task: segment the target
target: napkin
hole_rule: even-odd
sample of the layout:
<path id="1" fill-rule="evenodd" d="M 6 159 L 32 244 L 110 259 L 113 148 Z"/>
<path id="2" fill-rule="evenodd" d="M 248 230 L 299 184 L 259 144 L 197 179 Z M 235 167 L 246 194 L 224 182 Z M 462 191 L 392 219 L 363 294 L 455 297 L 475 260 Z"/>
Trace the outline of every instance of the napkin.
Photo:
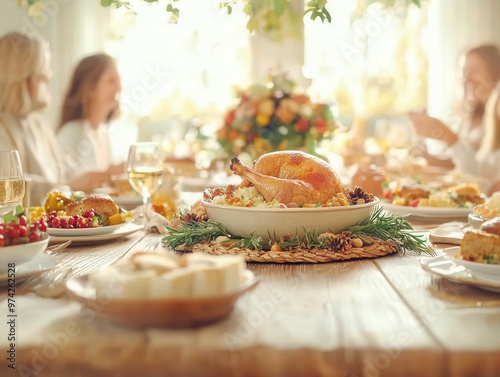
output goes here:
<path id="1" fill-rule="evenodd" d="M 169 232 L 166 228 L 169 224 L 169 220 L 160 214 L 154 211 L 151 207 L 140 205 L 136 209 L 132 210 L 133 215 L 134 213 L 135 222 L 139 224 L 144 225 L 147 232 L 165 234 Z"/>

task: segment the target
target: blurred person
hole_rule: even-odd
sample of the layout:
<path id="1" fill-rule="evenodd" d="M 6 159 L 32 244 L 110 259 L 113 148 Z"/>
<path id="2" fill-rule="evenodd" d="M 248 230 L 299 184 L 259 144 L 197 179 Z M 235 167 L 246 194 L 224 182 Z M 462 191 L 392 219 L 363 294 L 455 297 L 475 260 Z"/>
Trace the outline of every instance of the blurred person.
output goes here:
<path id="1" fill-rule="evenodd" d="M 494 44 L 484 44 L 471 49 L 463 57 L 461 77 L 463 85 L 462 99 L 459 106 L 458 113 L 461 119 L 458 132 L 454 133 L 450 128 L 439 119 L 431 117 L 424 112 L 409 112 L 408 116 L 417 134 L 426 138 L 444 141 L 443 138 L 449 139 L 452 132 L 471 153 L 476 153 L 479 149 L 485 134 L 484 121 L 485 108 L 490 95 L 500 79 L 500 49 Z M 456 167 L 455 161 L 453 157 L 448 160 L 424 153 L 429 165 L 451 168 Z"/>
<path id="2" fill-rule="evenodd" d="M 47 123 L 40 111 L 47 107 L 50 101 L 51 97 L 48 87 L 52 74 L 50 67 L 50 51 L 48 42 L 39 37 L 32 37 L 16 32 L 11 32 L 0 37 L 0 150 L 8 150 L 15 149 L 19 150 L 25 176 L 31 179 L 30 188 L 30 198 L 33 205 L 41 205 L 45 199 L 47 192 L 58 186 L 69 185 L 71 189 L 89 192 L 95 187 L 99 187 L 107 178 L 107 173 L 97 172 L 90 172 L 74 176 L 71 180 L 66 180 L 63 175 L 64 167 L 63 155 L 54 131 Z"/>
<path id="3" fill-rule="evenodd" d="M 445 127 L 440 139 L 452 150 L 453 161 L 457 169 L 464 174 L 473 175 L 481 178 L 484 183 L 481 188 L 488 196 L 500 189 L 500 82 L 499 82 L 491 93 L 485 107 L 484 120 L 484 129 L 485 133 L 480 146 L 477 152 L 472 149 L 469 145 L 461 141 L 458 135 Z"/>
<path id="4" fill-rule="evenodd" d="M 120 78 L 114 60 L 108 55 L 101 53 L 85 57 L 78 63 L 73 73 L 62 105 L 60 121 L 57 131 L 57 136 L 61 147 L 65 153 L 65 158 L 68 169 L 68 177 L 72 177 L 77 171 L 91 171 L 95 170 L 106 172 L 109 176 L 124 173 L 124 164 L 113 165 L 112 160 L 112 147 L 109 134 L 109 127 L 112 120 L 116 118 L 119 110 L 119 104 L 117 99 L 121 89 Z"/>

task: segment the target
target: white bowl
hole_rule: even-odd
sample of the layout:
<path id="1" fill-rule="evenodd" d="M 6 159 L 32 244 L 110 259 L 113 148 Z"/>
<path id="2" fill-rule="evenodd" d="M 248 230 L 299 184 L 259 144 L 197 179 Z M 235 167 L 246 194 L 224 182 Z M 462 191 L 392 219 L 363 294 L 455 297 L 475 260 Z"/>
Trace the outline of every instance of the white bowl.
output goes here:
<path id="1" fill-rule="evenodd" d="M 477 214 L 473 212 L 468 215 L 468 222 L 470 226 L 476 229 L 479 229 L 485 220 L 482 217 Z"/>
<path id="2" fill-rule="evenodd" d="M 317 229 L 319 233 L 327 232 L 338 233 L 357 223 L 366 219 L 378 208 L 379 201 L 377 197 L 373 202 L 351 206 L 324 207 L 312 208 L 272 208 L 240 207 L 215 204 L 202 201 L 211 220 L 221 223 L 231 235 L 243 237 L 254 233 L 262 238 L 264 242 L 268 242 L 270 237 L 275 238 L 288 234 L 303 236 L 306 229 L 311 230 Z"/>
<path id="3" fill-rule="evenodd" d="M 14 266 L 9 266 L 11 263 L 18 266 L 31 260 L 35 258 L 43 253 L 47 247 L 50 237 L 47 237 L 41 240 L 34 242 L 23 244 L 11 246 L 6 246 L 0 247 L 0 271 L 5 271 Z"/>

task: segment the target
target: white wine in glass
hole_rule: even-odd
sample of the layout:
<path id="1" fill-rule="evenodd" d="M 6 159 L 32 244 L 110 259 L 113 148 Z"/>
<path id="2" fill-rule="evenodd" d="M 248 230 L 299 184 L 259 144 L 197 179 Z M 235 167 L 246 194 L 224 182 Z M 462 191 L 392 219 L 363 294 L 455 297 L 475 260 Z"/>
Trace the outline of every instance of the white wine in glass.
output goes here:
<path id="1" fill-rule="evenodd" d="M 131 145 L 128 156 L 127 169 L 129 181 L 132 186 L 141 196 L 143 200 L 143 204 L 146 206 L 148 200 L 156 191 L 160 186 L 162 182 L 163 172 L 163 160 L 161 154 L 160 148 L 158 143 L 150 142 L 139 142 Z"/>
<path id="2" fill-rule="evenodd" d="M 10 212 L 19 204 L 21 204 L 25 193 L 25 186 L 21 162 L 19 154 L 17 150 L 12 150 L 8 151 L 0 151 L 0 217 Z"/>

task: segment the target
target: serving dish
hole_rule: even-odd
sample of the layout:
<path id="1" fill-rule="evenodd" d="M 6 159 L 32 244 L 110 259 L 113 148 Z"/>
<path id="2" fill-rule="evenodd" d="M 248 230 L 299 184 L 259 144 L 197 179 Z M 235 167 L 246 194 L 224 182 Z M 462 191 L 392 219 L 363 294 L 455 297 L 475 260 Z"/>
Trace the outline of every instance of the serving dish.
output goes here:
<path id="1" fill-rule="evenodd" d="M 46 236 L 44 239 L 34 242 L 22 244 L 11 246 L 6 246 L 0 247 L 0 271 L 7 271 L 9 268 L 9 263 L 13 263 L 17 266 L 27 262 L 41 255 L 45 250 L 49 242 L 50 237 Z"/>
<path id="2" fill-rule="evenodd" d="M 415 217 L 430 219 L 434 218 L 445 219 L 466 220 L 472 209 L 468 208 L 459 208 L 437 207 L 416 207 L 408 206 L 396 205 L 389 203 L 384 202 L 383 205 L 384 209 L 396 215 L 407 215 Z"/>
<path id="3" fill-rule="evenodd" d="M 128 326 L 137 327 L 156 327 L 185 328 L 196 327 L 209 324 L 223 319 L 231 313 L 238 298 L 257 285 L 259 281 L 251 270 L 245 270 L 244 278 L 238 289 L 231 293 L 217 296 L 192 298 L 152 299 L 129 299 L 101 300 L 96 297 L 96 290 L 92 285 L 88 276 L 84 276 L 71 279 L 67 282 L 67 290 L 70 297 L 95 311 L 96 316 L 109 319 Z"/>
<path id="4" fill-rule="evenodd" d="M 273 238 L 288 234 L 303 236 L 306 229 L 313 231 L 317 229 L 319 233 L 329 232 L 338 233 L 353 225 L 369 218 L 379 205 L 379 201 L 377 197 L 373 202 L 351 206 L 344 206 L 309 208 L 277 208 L 243 207 L 214 204 L 202 199 L 202 203 L 206 208 L 209 219 L 221 223 L 231 235 L 245 237 L 253 233 L 261 237 L 265 243 Z"/>

